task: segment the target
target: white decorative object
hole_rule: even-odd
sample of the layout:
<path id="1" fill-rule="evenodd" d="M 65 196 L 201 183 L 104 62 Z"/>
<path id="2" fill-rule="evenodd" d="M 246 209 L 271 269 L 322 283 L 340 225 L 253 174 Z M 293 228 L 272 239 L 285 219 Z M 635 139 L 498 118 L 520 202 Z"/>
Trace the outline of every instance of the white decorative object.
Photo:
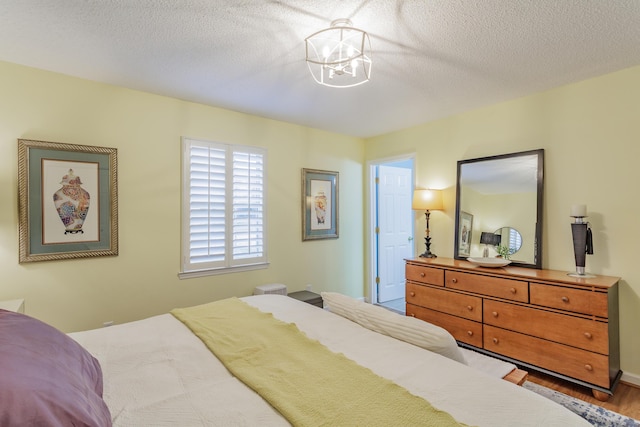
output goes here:
<path id="1" fill-rule="evenodd" d="M 349 87 L 356 86 L 369 81 L 371 70 L 371 49 L 369 37 L 365 31 L 355 28 L 349 19 L 338 19 L 331 22 L 331 27 L 314 33 L 305 39 L 306 49 L 306 61 L 312 75 L 316 82 L 322 85 L 333 87 Z"/>
<path id="2" fill-rule="evenodd" d="M 287 287 L 283 284 L 275 283 L 273 284 L 268 284 L 257 286 L 254 290 L 253 294 L 255 295 L 268 294 L 272 294 L 287 295 Z"/>
<path id="3" fill-rule="evenodd" d="M 486 258 L 483 257 L 479 258 L 475 258 L 471 257 L 466 259 L 474 265 L 485 267 L 502 267 L 507 265 L 511 263 L 511 261 L 503 258 L 490 257 Z"/>
<path id="4" fill-rule="evenodd" d="M 570 216 L 573 217 L 585 217 L 587 216 L 587 212 L 586 205 L 572 205 L 571 208 L 571 212 Z"/>
<path id="5" fill-rule="evenodd" d="M 12 300 L 0 301 L 0 309 L 2 309 L 19 313 L 24 313 L 24 299 L 16 299 Z"/>

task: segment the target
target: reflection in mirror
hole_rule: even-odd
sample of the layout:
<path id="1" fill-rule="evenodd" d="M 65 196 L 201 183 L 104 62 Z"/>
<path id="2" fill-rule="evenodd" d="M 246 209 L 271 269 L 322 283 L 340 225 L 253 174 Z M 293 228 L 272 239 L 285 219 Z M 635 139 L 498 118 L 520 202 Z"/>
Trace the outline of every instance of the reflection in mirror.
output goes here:
<path id="1" fill-rule="evenodd" d="M 501 243 L 501 237 L 502 237 L 499 233 L 483 232 L 481 233 L 480 242 L 482 244 L 484 244 L 484 248 L 482 257 L 485 258 L 489 257 L 489 246 L 493 247 L 493 249 L 497 251 Z"/>
<path id="2" fill-rule="evenodd" d="M 543 170 L 544 149 L 459 161 L 458 168 L 456 202 L 456 225 L 454 247 L 454 257 L 460 259 L 484 255 L 484 250 L 489 247 L 489 256 L 497 256 L 496 245 L 483 244 L 480 240 L 482 235 L 487 232 L 500 235 L 501 244 L 510 248 L 512 265 L 536 268 L 541 268 L 542 255 L 541 251 Z M 471 225 L 469 240 L 461 243 L 462 234 L 461 227 Z"/>
<path id="3" fill-rule="evenodd" d="M 521 249 L 522 245 L 522 235 L 515 228 L 509 227 L 502 227 L 494 232 L 494 234 L 500 236 L 500 239 L 498 245 L 507 247 L 510 255 L 514 255 L 516 253 Z"/>

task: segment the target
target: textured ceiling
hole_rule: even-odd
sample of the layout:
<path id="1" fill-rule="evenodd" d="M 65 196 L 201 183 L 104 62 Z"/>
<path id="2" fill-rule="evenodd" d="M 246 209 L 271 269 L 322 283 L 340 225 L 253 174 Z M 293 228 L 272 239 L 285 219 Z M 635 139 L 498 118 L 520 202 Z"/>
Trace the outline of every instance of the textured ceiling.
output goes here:
<path id="1" fill-rule="evenodd" d="M 434 0 L 430 1 L 352 0 L 333 1 L 263 0 L 0 0 L 0 60 L 12 62 L 80 77 L 360 137 L 374 136 L 490 104 L 518 97 L 640 64 L 640 0 Z M 315 83 L 306 68 L 304 38 L 338 18 L 347 18 L 370 34 L 372 47 L 372 81 L 350 89 L 326 88 Z"/>

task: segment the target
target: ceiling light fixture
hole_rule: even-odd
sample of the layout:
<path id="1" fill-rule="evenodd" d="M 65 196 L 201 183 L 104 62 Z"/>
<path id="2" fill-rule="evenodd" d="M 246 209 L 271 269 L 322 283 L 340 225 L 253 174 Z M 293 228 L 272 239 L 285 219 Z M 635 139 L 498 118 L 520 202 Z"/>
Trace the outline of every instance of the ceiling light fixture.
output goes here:
<path id="1" fill-rule="evenodd" d="M 306 47 L 306 62 L 313 77 L 317 83 L 332 87 L 353 87 L 369 81 L 371 72 L 371 47 L 368 34 L 364 31 L 353 27 L 350 19 L 338 19 L 331 22 L 331 27 L 314 33 L 305 39 Z"/>

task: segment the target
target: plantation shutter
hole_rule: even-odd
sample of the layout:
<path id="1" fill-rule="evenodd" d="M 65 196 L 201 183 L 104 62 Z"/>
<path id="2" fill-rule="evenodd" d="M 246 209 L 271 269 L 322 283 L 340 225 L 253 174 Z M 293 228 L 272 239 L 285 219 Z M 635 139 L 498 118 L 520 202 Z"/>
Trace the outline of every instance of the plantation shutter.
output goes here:
<path id="1" fill-rule="evenodd" d="M 510 229 L 509 238 L 509 248 L 520 248 L 522 244 L 521 236 L 520 233 L 519 233 L 512 229 Z"/>
<path id="2" fill-rule="evenodd" d="M 234 263 L 245 260 L 249 258 L 262 257 L 263 253 L 263 235 L 264 231 L 263 210 L 264 188 L 263 171 L 263 155 L 255 152 L 233 150 L 233 214 L 232 251 Z"/>
<path id="3" fill-rule="evenodd" d="M 265 239 L 265 150 L 260 148 L 224 144 L 184 138 L 184 193 L 188 200 L 183 200 L 183 255 L 182 272 L 188 272 L 244 266 L 266 262 Z"/>

